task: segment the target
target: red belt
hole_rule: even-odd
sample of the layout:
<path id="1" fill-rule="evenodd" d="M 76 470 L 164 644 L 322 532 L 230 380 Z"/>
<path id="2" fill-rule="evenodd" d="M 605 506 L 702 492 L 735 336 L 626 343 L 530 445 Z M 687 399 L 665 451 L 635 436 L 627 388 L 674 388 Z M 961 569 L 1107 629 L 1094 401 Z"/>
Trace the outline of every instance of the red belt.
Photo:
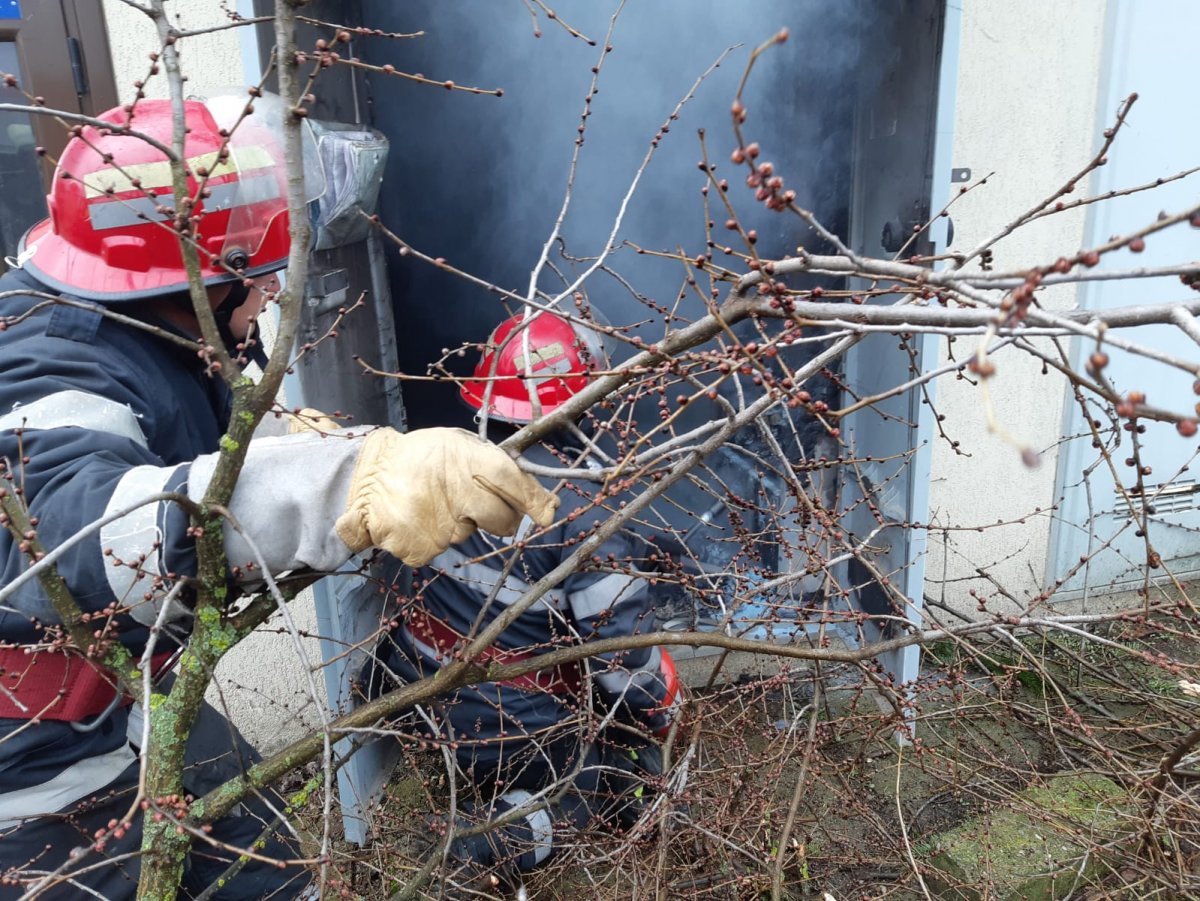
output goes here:
<path id="1" fill-rule="evenodd" d="M 578 663 L 570 663 L 528 673 L 495 683 L 503 686 L 529 691 L 537 691 L 555 694 L 579 694 L 581 687 L 581 672 Z M 408 613 L 406 624 L 411 636 L 436 652 L 439 661 L 449 657 L 454 648 L 465 640 L 463 636 L 448 625 L 421 607 L 413 607 Z M 532 652 L 522 652 L 490 647 L 480 653 L 475 660 L 481 663 L 511 664 L 525 661 L 539 656 Z"/>
<path id="2" fill-rule="evenodd" d="M 31 651 L 22 646 L 0 646 L 0 718 L 49 720 L 77 722 L 100 714 L 107 710 L 117 696 L 118 680 L 114 673 L 96 661 L 75 654 L 49 650 Z M 156 673 L 169 659 L 175 651 L 169 651 L 152 657 L 152 668 Z M 125 706 L 133 701 L 127 694 L 120 703 Z"/>

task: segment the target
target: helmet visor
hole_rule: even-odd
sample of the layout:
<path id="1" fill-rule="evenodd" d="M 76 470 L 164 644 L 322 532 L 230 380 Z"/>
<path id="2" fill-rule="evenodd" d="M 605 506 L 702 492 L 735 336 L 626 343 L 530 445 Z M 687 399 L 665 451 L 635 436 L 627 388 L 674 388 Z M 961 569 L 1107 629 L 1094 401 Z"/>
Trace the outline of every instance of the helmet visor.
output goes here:
<path id="1" fill-rule="evenodd" d="M 219 128 L 228 133 L 228 158 L 208 168 L 207 190 L 211 193 L 203 200 L 206 214 L 229 213 L 219 254 L 223 263 L 233 269 L 264 269 L 287 258 L 278 232 L 286 231 L 288 163 L 284 153 L 283 125 L 287 107 L 277 95 L 267 94 L 252 99 L 243 91 L 220 92 L 203 100 Z M 325 181 L 314 136 L 307 121 L 301 121 L 301 163 L 303 171 L 306 204 L 318 199 L 325 192 Z M 268 256 L 282 258 L 277 260 L 259 259 L 265 241 L 273 234 L 276 238 Z"/>

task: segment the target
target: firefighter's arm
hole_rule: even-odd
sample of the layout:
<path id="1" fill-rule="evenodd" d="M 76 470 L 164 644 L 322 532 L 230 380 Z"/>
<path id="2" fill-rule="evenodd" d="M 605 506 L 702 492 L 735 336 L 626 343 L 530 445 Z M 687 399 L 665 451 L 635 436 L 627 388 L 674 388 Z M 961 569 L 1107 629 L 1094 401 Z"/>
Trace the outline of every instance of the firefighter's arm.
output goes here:
<path id="1" fill-rule="evenodd" d="M 679 685 L 672 659 L 663 647 L 648 647 L 595 656 L 591 665 L 597 687 L 604 698 L 656 736 L 665 737 L 681 702 Z M 651 595 L 644 579 L 619 572 L 605 574 L 582 573 L 568 578 L 565 586 L 572 613 L 581 635 L 586 639 L 616 638 L 635 635 L 652 629 Z"/>
<path id="2" fill-rule="evenodd" d="M 251 441 L 229 505 L 232 519 L 224 524 L 224 547 L 234 580 L 247 584 L 260 583 L 263 566 L 273 573 L 303 570 L 325 572 L 337 569 L 353 554 L 376 546 L 411 564 L 423 563 L 480 527 L 498 534 L 512 534 L 526 512 L 543 525 L 551 520 L 557 503 L 538 483 L 520 470 L 503 451 L 460 429 L 429 429 L 406 434 L 383 428 L 322 434 L 312 431 Z M 188 525 L 186 516 L 176 519 L 176 527 L 163 535 L 166 513 L 146 507 L 113 524 L 102 537 L 114 557 L 143 560 L 142 572 L 114 570 L 114 592 L 137 600 L 131 613 L 142 623 L 154 622 L 165 588 L 144 577 L 164 572 L 156 547 L 177 545 Z M 168 487 L 172 479 L 193 501 L 203 499 L 217 466 L 218 454 L 207 454 L 180 468 L 138 467 L 121 480 L 109 508 Z"/>
<path id="3" fill-rule="evenodd" d="M 152 355 L 129 360 L 106 341 L 82 342 L 31 331 L 11 347 L 4 345 L 6 364 L 0 383 L 0 455 L 19 477 L 43 546 L 54 548 L 78 532 L 84 536 L 59 562 L 59 570 L 85 610 L 103 609 L 116 601 L 144 625 L 152 624 L 172 583 L 195 572 L 194 542 L 186 510 L 162 494 L 183 494 L 196 501 L 204 497 L 216 467 L 217 453 L 189 459 L 188 449 L 200 442 L 169 387 L 145 376 L 154 369 Z M 229 507 L 239 526 L 225 525 L 225 549 L 236 578 L 258 581 L 262 565 L 274 572 L 306 568 L 321 571 L 335 570 L 353 553 L 378 546 L 410 563 L 422 563 L 480 527 L 497 534 L 512 535 L 524 514 L 545 526 L 552 518 L 558 502 L 498 448 L 461 429 L 429 429 L 407 434 L 383 428 L 303 433 L 251 441 Z M 56 619 L 35 579 L 15 599 L 24 615 L 44 622 Z M 7 585 L 28 563 L 7 530 L 0 530 L 0 556 Z M 125 341 L 124 350 L 141 353 L 144 346 Z M 105 519 L 98 532 L 88 527 Z"/>
<path id="4" fill-rule="evenodd" d="M 226 525 L 226 551 L 233 566 L 254 562 L 255 552 L 243 535 L 249 535 L 267 565 L 276 570 L 310 569 L 323 572 L 336 568 L 352 554 L 377 546 L 411 565 L 421 565 L 479 528 L 498 535 L 513 535 L 525 514 L 544 527 L 552 521 L 557 502 L 534 478 L 520 471 L 505 451 L 461 429 L 433 428 L 403 434 L 387 427 L 367 430 L 340 430 L 324 434 L 310 431 L 252 442 L 230 508 L 241 529 Z M 199 458 L 192 466 L 187 491 L 195 499 L 203 496 L 216 465 L 216 454 Z"/>

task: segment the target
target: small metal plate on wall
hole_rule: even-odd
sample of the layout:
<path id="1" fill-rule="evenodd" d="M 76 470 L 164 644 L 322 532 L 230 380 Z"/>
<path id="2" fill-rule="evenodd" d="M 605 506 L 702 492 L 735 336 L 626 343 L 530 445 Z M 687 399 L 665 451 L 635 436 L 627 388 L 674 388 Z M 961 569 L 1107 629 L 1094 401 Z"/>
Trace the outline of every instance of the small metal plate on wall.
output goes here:
<path id="1" fill-rule="evenodd" d="M 322 272 L 313 273 L 308 280 L 308 293 L 309 303 L 315 307 L 316 313 L 321 314 L 334 312 L 346 303 L 348 297 L 349 281 L 348 269 L 340 268 Z"/>

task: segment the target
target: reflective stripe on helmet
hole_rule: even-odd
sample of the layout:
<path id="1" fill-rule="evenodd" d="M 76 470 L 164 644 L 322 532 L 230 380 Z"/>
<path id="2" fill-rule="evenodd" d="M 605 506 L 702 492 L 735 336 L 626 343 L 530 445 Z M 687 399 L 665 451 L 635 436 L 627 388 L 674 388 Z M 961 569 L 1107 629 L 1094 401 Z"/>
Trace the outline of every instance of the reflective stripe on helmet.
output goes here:
<path id="1" fill-rule="evenodd" d="M 106 202 L 92 202 L 87 209 L 93 229 L 100 231 L 127 227 L 168 218 L 169 213 L 160 212 L 160 202 L 148 196 L 128 199 L 116 199 Z M 281 193 L 276 178 L 270 174 L 244 178 L 238 182 L 228 182 L 207 187 L 211 195 L 205 200 L 205 208 L 211 212 L 256 204 L 279 197 Z"/>
<path id="2" fill-rule="evenodd" d="M 88 199 L 111 193 L 124 193 L 135 190 L 147 191 L 163 188 L 172 188 L 173 182 L 170 163 L 165 161 L 132 164 L 92 173 L 82 178 Z M 194 171 L 205 169 L 210 180 L 247 171 L 272 167 L 277 164 L 266 147 L 259 146 L 238 147 L 224 162 L 218 162 L 218 153 L 214 151 L 188 158 L 185 162 L 186 166 Z"/>
<path id="3" fill-rule="evenodd" d="M 88 206 L 89 220 L 94 230 L 109 230 L 167 218 L 160 210 L 160 205 L 157 200 L 145 197 L 126 200 L 116 200 L 106 203 L 95 203 Z"/>
<path id="4" fill-rule="evenodd" d="M 541 371 L 548 368 L 551 373 L 563 373 L 571 371 L 570 361 L 566 359 L 566 352 L 562 342 L 555 342 L 544 347 L 534 347 L 529 351 L 528 364 L 525 354 L 518 354 L 514 359 L 514 366 L 528 375 L 535 371 Z M 526 330 L 525 336 L 529 335 Z"/>

